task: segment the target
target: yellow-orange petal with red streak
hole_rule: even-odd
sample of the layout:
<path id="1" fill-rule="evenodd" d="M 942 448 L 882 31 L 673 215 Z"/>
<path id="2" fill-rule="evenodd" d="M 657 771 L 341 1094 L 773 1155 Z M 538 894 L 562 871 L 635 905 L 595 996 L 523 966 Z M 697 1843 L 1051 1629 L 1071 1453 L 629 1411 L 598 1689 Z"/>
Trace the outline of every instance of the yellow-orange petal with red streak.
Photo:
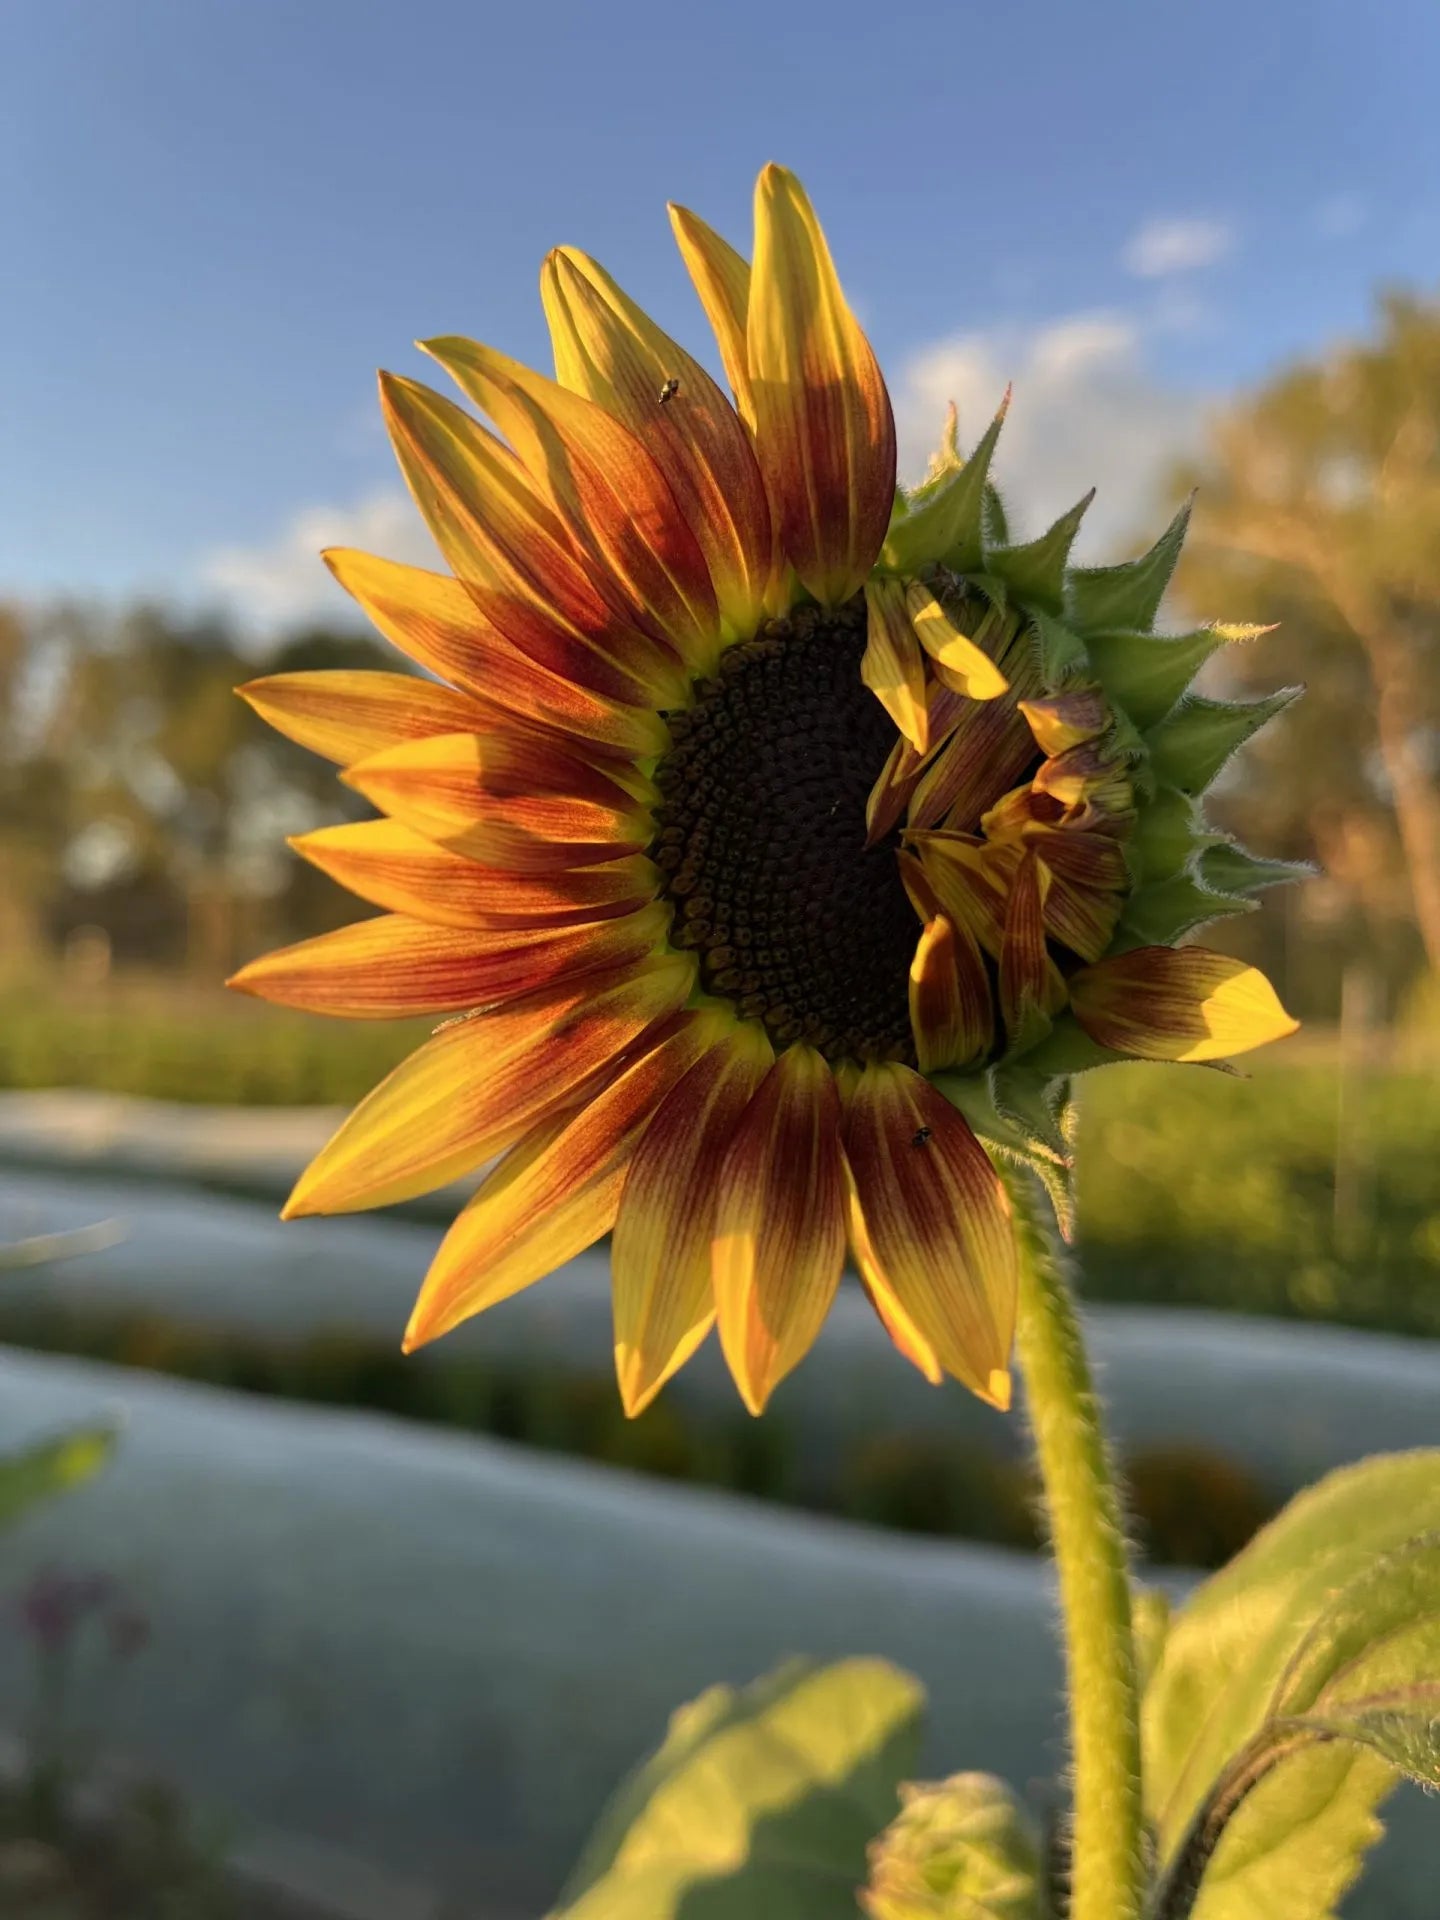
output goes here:
<path id="1" fill-rule="evenodd" d="M 932 661 L 938 678 L 953 691 L 975 701 L 990 701 L 1006 691 L 1009 683 L 996 661 L 957 626 L 938 599 L 920 581 L 910 581 L 905 588 L 906 605 L 918 640 Z"/>
<path id="2" fill-rule="evenodd" d="M 747 1409 L 759 1414 L 778 1383 L 799 1363 L 816 1338 L 837 1289 L 844 1258 L 845 1237 L 839 1094 L 827 1062 L 809 1046 L 798 1043 L 783 1052 L 747 1106 L 719 1172 L 711 1272 L 724 1355 Z"/>
<path id="3" fill-rule="evenodd" d="M 463 1321 L 540 1280 L 600 1238 L 614 1224 L 630 1156 L 657 1106 L 708 1044 L 716 1016 L 682 1012 L 650 1035 L 641 1055 L 629 1063 L 592 1100 L 541 1123 L 515 1145 L 485 1179 L 450 1228 L 424 1280 L 402 1344 L 407 1352 L 447 1333 Z"/>
<path id="4" fill-rule="evenodd" d="M 894 504 L 896 473 L 895 431 L 890 402 L 875 356 L 844 298 L 822 230 L 798 179 L 772 163 L 759 176 L 755 196 L 755 259 L 750 281 L 746 334 L 757 451 L 779 522 L 785 554 L 805 587 L 823 604 L 840 605 L 860 588 L 879 555 Z"/>
<path id="5" fill-rule="evenodd" d="M 775 1059 L 764 1029 L 754 1022 L 731 1021 L 666 1097 L 647 1126 L 626 1175 L 611 1248 L 616 1368 L 622 1403 L 631 1418 L 643 1411 L 704 1339 L 715 1319 L 711 1248 L 719 1169 L 748 1103 Z"/>
<path id="6" fill-rule="evenodd" d="M 1182 1062 L 1210 1061 L 1253 1049 L 1292 1034 L 1300 1024 L 1286 1013 L 1269 981 L 1257 968 L 1204 948 L 1143 947 L 1111 957 L 1074 974 L 1069 983 L 1072 1008 L 1082 1028 L 1100 1044 L 1138 1058 Z"/>
<path id="7" fill-rule="evenodd" d="M 925 753 L 929 740 L 929 719 L 924 658 L 906 609 L 904 587 L 896 580 L 866 581 L 864 589 L 867 614 L 867 643 L 860 667 L 861 680 L 882 704 L 903 737 L 917 753 Z"/>
<path id="8" fill-rule="evenodd" d="M 733 391 L 740 416 L 753 431 L 755 422 L 746 337 L 752 271 L 745 259 L 705 222 L 688 210 L 671 202 L 668 209 L 674 236 L 703 308 L 715 334 L 722 365 Z"/>
<path id="9" fill-rule="evenodd" d="M 853 1184 L 851 1245 L 857 1264 L 877 1299 L 889 1300 L 938 1364 L 983 1399 L 1003 1409 L 1010 1402 L 1009 1359 L 1015 1324 L 1018 1269 L 1009 1208 L 998 1176 L 965 1120 L 924 1077 L 903 1065 L 869 1064 L 846 1100 L 844 1144 Z"/>
<path id="10" fill-rule="evenodd" d="M 472 595 L 457 579 L 349 549 L 328 549 L 321 555 L 337 581 L 356 601 L 379 631 L 410 659 L 489 704 L 513 713 L 529 724 L 574 735 L 596 752 L 640 757 L 661 753 L 668 741 L 664 726 L 655 711 L 621 704 L 543 666 L 504 637 L 481 613 Z"/>
<path id="11" fill-rule="evenodd" d="M 671 913 L 658 903 L 636 913 L 579 927 L 483 930 L 439 926 L 396 913 L 378 916 L 269 953 L 248 964 L 227 982 L 229 986 L 274 1003 L 344 1018 L 385 1019 L 490 1007 L 588 971 L 638 962 L 659 946 Z"/>
<path id="12" fill-rule="evenodd" d="M 1057 756 L 1096 739 L 1111 726 L 1113 717 L 1102 692 L 1097 688 L 1082 688 L 1071 692 L 1028 699 L 1020 703 L 1037 745 L 1046 756 Z"/>
<path id="13" fill-rule="evenodd" d="M 1047 948 L 1045 906 L 1051 883 L 1050 875 L 1033 852 L 1027 852 L 1019 862 L 1010 885 L 998 970 L 1000 1010 L 1010 1047 L 1025 1045 L 1043 1033 L 1052 1017 L 1066 1001 L 1066 984 Z"/>
<path id="14" fill-rule="evenodd" d="M 282 1217 L 375 1208 L 414 1198 L 473 1171 L 559 1109 L 578 1100 L 611 1077 L 625 1051 L 686 1001 L 696 972 L 688 957 L 675 956 L 565 982 L 476 1018 L 452 1021 L 392 1072 L 354 1111 L 299 1179 Z"/>
<path id="15" fill-rule="evenodd" d="M 719 654 L 719 613 L 704 553 L 657 464 L 638 437 L 604 407 L 483 344 L 454 336 L 423 342 L 424 350 L 449 372 L 464 392 L 494 420 L 537 487 L 559 516 L 576 548 L 588 554 L 598 576 L 614 583 L 619 601 L 639 624 L 678 651 L 692 671 L 709 673 Z"/>
<path id="16" fill-rule="evenodd" d="M 967 1066 L 987 1053 L 995 1031 L 991 988 L 978 945 L 969 930 L 941 914 L 929 919 L 923 928 L 909 972 L 909 1001 L 911 1028 L 922 1073 Z"/>
<path id="17" fill-rule="evenodd" d="M 654 324 L 595 261 L 571 247 L 553 251 L 542 269 L 542 297 L 554 345 L 557 377 L 563 385 L 599 404 L 642 438 L 705 555 L 720 611 L 732 634 L 748 638 L 763 615 L 775 560 L 770 512 L 750 435 L 705 369 Z"/>
<path id="18" fill-rule="evenodd" d="M 536 875 L 501 871 L 445 849 L 399 821 L 384 818 L 319 829 L 291 839 L 290 845 L 304 858 L 360 898 L 382 908 L 448 927 L 508 930 L 576 925 L 634 911 L 656 897 L 661 879 L 658 870 L 642 855 Z"/>
<path id="19" fill-rule="evenodd" d="M 382 671 L 318 670 L 264 676 L 236 688 L 237 693 L 272 727 L 302 746 L 344 766 L 407 740 L 473 729 L 493 722 L 496 713 L 463 693 L 416 676 Z"/>
<path id="20" fill-rule="evenodd" d="M 420 383 L 384 373 L 381 377 L 382 410 L 403 475 L 439 546 L 485 619 L 523 653 L 551 671 L 618 703 L 662 710 L 683 701 L 686 683 L 679 656 L 626 618 L 614 595 L 606 597 L 552 507 L 539 496 L 516 455 L 460 408 Z"/>
<path id="21" fill-rule="evenodd" d="M 1006 791 L 1026 775 L 1036 756 L 1029 726 L 1017 709 L 1016 698 L 1032 682 L 1038 685 L 1038 671 L 1024 654 L 1005 661 L 1010 688 L 1006 694 L 981 703 L 965 702 L 959 721 L 945 746 L 926 766 L 909 799 L 908 818 L 912 826 L 926 828 L 940 825 L 963 832 L 973 832 L 996 793 Z"/>
<path id="22" fill-rule="evenodd" d="M 341 777 L 380 808 L 441 845 L 502 869 L 528 873 L 605 861 L 644 849 L 653 833 L 646 810 L 613 777 L 559 745 L 535 736 L 451 734 L 415 741 L 364 760 Z"/>
<path id="23" fill-rule="evenodd" d="M 864 1291 L 892 1343 L 900 1354 L 912 1363 L 931 1385 L 940 1385 L 945 1377 L 943 1368 L 934 1350 L 884 1281 L 879 1279 L 880 1267 L 875 1256 L 859 1201 L 853 1173 L 847 1161 L 844 1167 L 848 1238 L 852 1258 Z"/>
<path id="24" fill-rule="evenodd" d="M 985 951 L 998 960 L 1003 944 L 1010 888 L 1020 856 L 1018 848 L 984 844 L 968 836 L 936 831 L 914 834 L 913 839 L 925 877 L 948 918 L 967 928 Z"/>

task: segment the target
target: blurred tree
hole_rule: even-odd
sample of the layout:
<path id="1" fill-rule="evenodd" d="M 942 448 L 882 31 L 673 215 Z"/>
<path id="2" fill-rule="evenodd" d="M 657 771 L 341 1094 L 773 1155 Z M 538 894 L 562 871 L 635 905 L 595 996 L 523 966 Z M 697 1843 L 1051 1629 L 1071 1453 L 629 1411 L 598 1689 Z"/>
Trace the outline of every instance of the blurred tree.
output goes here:
<path id="1" fill-rule="evenodd" d="M 1431 972 L 1440 973 L 1440 418 L 1440 306 L 1397 294 L 1382 300 L 1376 338 L 1287 372 L 1215 423 L 1208 460 L 1187 478 L 1201 485 L 1195 532 L 1178 584 L 1188 604 L 1226 616 L 1282 623 L 1254 654 L 1232 648 L 1224 666 L 1240 684 L 1302 680 L 1309 696 L 1256 744 L 1245 782 L 1245 820 L 1250 832 L 1276 853 L 1315 857 L 1368 921 L 1372 942 L 1392 945 L 1396 920 L 1413 920 Z"/>

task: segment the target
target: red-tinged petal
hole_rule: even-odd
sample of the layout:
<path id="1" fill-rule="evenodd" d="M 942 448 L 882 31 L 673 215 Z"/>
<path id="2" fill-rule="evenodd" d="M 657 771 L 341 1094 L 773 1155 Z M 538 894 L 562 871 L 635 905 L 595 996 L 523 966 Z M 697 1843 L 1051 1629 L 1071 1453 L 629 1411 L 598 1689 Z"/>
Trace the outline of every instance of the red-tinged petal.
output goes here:
<path id="1" fill-rule="evenodd" d="M 910 824 L 919 827 L 943 826 L 962 832 L 973 831 L 996 793 L 1006 791 L 1026 775 L 1036 755 L 1029 727 L 1015 704 L 1015 698 L 1037 674 L 1027 656 L 1005 662 L 1011 685 L 1009 693 L 983 703 L 967 703 L 947 744 L 924 771 L 911 796 L 908 813 Z"/>
<path id="2" fill-rule="evenodd" d="M 1025 715 L 1037 745 L 1048 756 L 1057 756 L 1100 737 L 1111 725 L 1112 715 L 1100 689 L 1088 688 L 1069 693 L 1032 698 L 1021 702 L 1021 710 Z"/>
<path id="3" fill-rule="evenodd" d="M 1009 1208 L 998 1176 L 964 1119 L 923 1076 L 902 1065 L 868 1065 L 846 1102 L 845 1153 L 851 1173 L 851 1244 L 856 1262 L 888 1324 L 892 1316 L 910 1338 L 896 1343 L 925 1371 L 930 1357 L 984 1400 L 1003 1409 L 1010 1403 L 1009 1357 L 1014 1331 L 1018 1276 Z"/>
<path id="4" fill-rule="evenodd" d="M 969 699 L 988 702 L 1007 691 L 1009 682 L 994 659 L 956 625 L 950 615 L 925 585 L 911 580 L 906 589 L 906 602 L 915 632 L 943 685 Z"/>
<path id="5" fill-rule="evenodd" d="M 1061 830 L 1035 831 L 1030 844 L 1052 879 L 1045 901 L 1045 923 L 1049 935 L 1086 961 L 1097 961 L 1109 944 L 1121 915 L 1129 880 L 1123 852 L 1115 840 L 1104 835 Z"/>
<path id="6" fill-rule="evenodd" d="M 1065 982 L 1048 951 L 1045 922 L 1045 905 L 1052 882 L 1049 874 L 1032 851 L 1019 860 L 1010 888 L 999 965 L 999 1000 L 1008 1043 L 1012 1049 L 1026 1045 L 1042 1035 L 1066 998 Z"/>
<path id="7" fill-rule="evenodd" d="M 958 925 L 966 927 L 984 950 L 998 959 L 1003 944 L 1010 889 L 1020 857 L 1018 849 L 987 845 L 966 836 L 929 832 L 913 836 L 923 871 L 945 914 Z"/>
<path id="8" fill-rule="evenodd" d="M 805 587 L 823 604 L 840 605 L 860 588 L 881 551 L 894 503 L 896 472 L 895 431 L 889 398 L 872 350 L 845 301 L 823 233 L 800 183 L 788 171 L 771 164 L 760 175 L 755 194 L 756 247 L 749 293 L 746 334 L 757 449 L 770 496 L 777 509 L 785 552 Z"/>
<path id="9" fill-rule="evenodd" d="M 647 1127 L 628 1170 L 612 1244 L 616 1368 L 622 1401 L 632 1418 L 644 1410 L 705 1337 L 715 1318 L 711 1248 L 719 1167 L 731 1144 L 740 1120 L 775 1057 L 763 1029 L 753 1022 L 732 1021 L 664 1100 Z"/>
<path id="10" fill-rule="evenodd" d="M 710 375 L 686 351 L 661 331 L 596 262 L 571 247 L 553 251 L 542 270 L 542 295 L 555 351 L 557 377 L 563 385 L 597 402 L 643 440 L 705 555 L 721 613 L 733 635 L 746 637 L 754 631 L 764 611 L 775 561 L 770 511 L 749 434 Z"/>
<path id="11" fill-rule="evenodd" d="M 414 742 L 375 756 L 348 770 L 343 779 L 378 807 L 446 848 L 503 869 L 531 873 L 606 861 L 643 850 L 654 833 L 644 808 L 606 773 L 539 736 L 451 734 Z"/>
<path id="12" fill-rule="evenodd" d="M 634 433 L 602 406 L 480 343 L 452 337 L 425 342 L 425 348 L 492 419 L 517 453 L 537 489 L 556 512 L 577 549 L 587 554 L 597 575 L 613 582 L 611 597 L 640 626 L 674 648 L 694 671 L 711 672 L 719 653 L 719 613 L 703 552 L 657 464 Z"/>
<path id="13" fill-rule="evenodd" d="M 658 948 L 669 922 L 669 909 L 657 903 L 633 914 L 574 928 L 478 930 L 439 926 L 401 915 L 381 915 L 270 953 L 242 968 L 227 985 L 279 1004 L 342 1017 L 384 1019 L 490 1007 L 594 969 L 636 964 Z"/>
<path id="14" fill-rule="evenodd" d="M 323 828 L 289 842 L 307 860 L 362 899 L 380 907 L 445 926 L 507 930 L 575 925 L 632 912 L 656 897 L 661 876 L 648 859 L 636 854 L 606 863 L 529 875 L 496 870 L 441 847 L 400 822 L 384 818 Z"/>
<path id="15" fill-rule="evenodd" d="M 1074 974 L 1069 982 L 1072 1007 L 1081 1027 L 1100 1044 L 1138 1058 L 1167 1061 L 1210 1061 L 1250 1050 L 1295 1032 L 1299 1024 L 1286 1013 L 1269 981 L 1256 969 L 1230 957 L 1202 948 L 1144 947 L 1109 958 Z"/>
<path id="16" fill-rule="evenodd" d="M 931 1385 L 940 1385 L 944 1378 L 944 1370 L 936 1353 L 884 1280 L 879 1278 L 881 1270 L 870 1240 L 852 1170 L 847 1162 L 844 1168 L 848 1235 L 851 1255 L 865 1292 L 889 1338 L 900 1354 L 911 1362 Z"/>
<path id="17" fill-rule="evenodd" d="M 669 207 L 672 228 L 684 262 L 713 329 L 726 377 L 730 382 L 741 418 L 753 429 L 755 417 L 750 381 L 746 334 L 752 270 L 742 256 L 695 214 L 673 203 Z"/>
<path id="18" fill-rule="evenodd" d="M 275 729 L 302 746 L 344 766 L 404 741 L 477 728 L 492 722 L 496 712 L 464 694 L 416 676 L 378 671 L 309 671 L 266 676 L 237 688 L 239 695 Z"/>
<path id="19" fill-rule="evenodd" d="M 284 1218 L 392 1205 L 445 1185 L 515 1143 L 533 1126 L 607 1082 L 624 1052 L 685 1003 L 696 975 L 693 964 L 680 956 L 574 980 L 510 1004 L 498 1011 L 449 1023 L 389 1075 L 354 1111 L 301 1177 L 284 1210 Z"/>
<path id="20" fill-rule="evenodd" d="M 630 1157 L 658 1105 L 709 1044 L 716 1026 L 715 1015 L 681 1013 L 648 1036 L 644 1050 L 589 1102 L 540 1123 L 512 1148 L 486 1178 L 454 1222 L 424 1280 L 403 1341 L 407 1352 L 447 1333 L 463 1321 L 538 1281 L 599 1239 L 614 1225 Z"/>
<path id="21" fill-rule="evenodd" d="M 381 633 L 411 659 L 462 689 L 537 726 L 572 734 L 587 742 L 593 751 L 640 757 L 661 753 L 667 741 L 663 724 L 655 712 L 621 704 L 542 666 L 503 637 L 482 615 L 472 594 L 456 579 L 351 550 L 331 549 L 322 556 L 340 585 L 351 594 Z"/>
<path id="22" fill-rule="evenodd" d="M 920 754 L 903 738 L 897 740 L 867 800 L 867 845 L 875 845 L 891 831 L 906 812 L 909 802 L 927 767 L 933 765 L 962 722 L 971 705 L 963 696 L 936 682 L 927 687 L 927 752 Z"/>
<path id="23" fill-rule="evenodd" d="M 799 1363 L 817 1336 L 837 1288 L 844 1260 L 845 1236 L 839 1096 L 829 1066 L 813 1048 L 796 1044 L 781 1055 L 748 1105 L 720 1171 L 711 1272 L 722 1347 L 742 1398 L 752 1414 L 761 1412 L 775 1386 Z"/>
<path id="24" fill-rule="evenodd" d="M 926 676 L 923 655 L 907 613 L 903 586 L 896 580 L 867 581 L 864 589 L 867 608 L 867 644 L 861 665 L 861 677 L 892 718 L 904 739 L 919 753 L 924 753 L 930 740 Z"/>
<path id="25" fill-rule="evenodd" d="M 1124 892 L 1131 884 L 1123 850 L 1113 837 L 1103 834 L 1067 830 L 1038 835 L 1037 847 L 1045 863 L 1056 877 L 1093 891 Z"/>
<path id="26" fill-rule="evenodd" d="M 1063 816 L 1065 810 L 1048 796 L 1037 794 L 1028 783 L 1011 790 L 981 817 L 980 832 L 991 842 L 1017 842 L 1048 833 Z"/>
<path id="27" fill-rule="evenodd" d="M 516 456 L 461 409 L 423 385 L 391 375 L 381 375 L 382 406 L 401 470 L 441 549 L 487 622 L 543 668 L 620 704 L 663 709 L 682 701 L 686 683 L 677 657 L 642 631 L 597 586 L 553 509 L 539 497 Z"/>
<path id="28" fill-rule="evenodd" d="M 968 929 L 941 915 L 930 919 L 923 929 L 910 970 L 909 993 L 911 1024 L 921 1071 L 927 1073 L 966 1066 L 987 1054 L 995 1031 L 991 989 L 978 944 Z"/>
<path id="29" fill-rule="evenodd" d="M 1093 742 L 1087 742 L 1045 761 L 1037 771 L 1033 783 L 1037 792 L 1048 795 L 1065 807 L 1076 807 L 1087 803 L 1106 813 L 1117 814 L 1127 812 L 1133 807 L 1133 787 L 1123 765 Z"/>

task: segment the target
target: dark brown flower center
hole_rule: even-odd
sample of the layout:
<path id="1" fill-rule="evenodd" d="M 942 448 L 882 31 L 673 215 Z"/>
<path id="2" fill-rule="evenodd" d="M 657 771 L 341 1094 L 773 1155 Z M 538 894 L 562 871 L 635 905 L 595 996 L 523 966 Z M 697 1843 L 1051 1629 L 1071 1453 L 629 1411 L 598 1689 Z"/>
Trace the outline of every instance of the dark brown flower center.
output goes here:
<path id="1" fill-rule="evenodd" d="M 908 1008 L 908 973 L 921 927 L 900 880 L 893 838 L 867 849 L 865 817 L 868 796 L 897 737 L 893 723 L 859 677 L 866 637 L 864 601 L 859 597 L 837 613 L 803 609 L 725 654 L 719 678 L 698 687 L 695 706 L 669 716 L 673 745 L 655 770 L 662 798 L 653 853 L 676 911 L 672 940 L 699 953 L 705 988 L 766 1025 L 778 1046 L 806 1039 L 832 1059 L 914 1058 Z"/>

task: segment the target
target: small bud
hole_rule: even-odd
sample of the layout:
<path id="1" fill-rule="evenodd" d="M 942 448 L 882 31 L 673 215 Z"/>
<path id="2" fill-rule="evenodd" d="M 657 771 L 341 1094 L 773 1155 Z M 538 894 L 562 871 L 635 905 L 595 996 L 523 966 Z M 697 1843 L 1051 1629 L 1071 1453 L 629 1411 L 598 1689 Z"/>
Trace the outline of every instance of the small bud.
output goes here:
<path id="1" fill-rule="evenodd" d="M 902 1812 L 870 1848 L 870 1883 L 861 1896 L 863 1910 L 874 1920 L 970 1920 L 981 1912 L 990 1920 L 1041 1920 L 1041 1845 L 1036 1823 L 1002 1780 L 980 1773 L 964 1773 L 943 1782 L 902 1787 Z"/>

